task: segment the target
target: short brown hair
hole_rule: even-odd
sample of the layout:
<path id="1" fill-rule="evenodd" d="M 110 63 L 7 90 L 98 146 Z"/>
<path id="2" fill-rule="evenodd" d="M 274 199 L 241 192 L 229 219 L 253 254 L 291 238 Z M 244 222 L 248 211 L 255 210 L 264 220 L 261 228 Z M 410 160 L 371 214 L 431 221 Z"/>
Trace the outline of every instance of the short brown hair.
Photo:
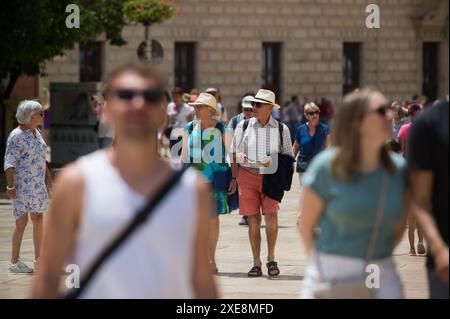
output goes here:
<path id="1" fill-rule="evenodd" d="M 134 73 L 144 78 L 155 80 L 162 91 L 164 91 L 166 86 L 166 80 L 162 73 L 158 69 L 137 64 L 126 64 L 115 69 L 107 76 L 102 94 L 105 99 L 110 92 L 113 81 L 118 77 L 127 72 Z"/>
<path id="2" fill-rule="evenodd" d="M 180 87 L 174 87 L 171 92 L 172 95 L 178 95 L 182 96 L 184 92 L 183 91 Z"/>

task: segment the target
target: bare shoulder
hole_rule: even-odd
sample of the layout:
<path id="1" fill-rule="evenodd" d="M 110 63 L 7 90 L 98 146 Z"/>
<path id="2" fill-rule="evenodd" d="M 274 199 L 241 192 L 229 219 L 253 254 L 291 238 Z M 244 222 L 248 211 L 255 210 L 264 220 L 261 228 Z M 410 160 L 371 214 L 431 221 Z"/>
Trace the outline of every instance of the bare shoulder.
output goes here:
<path id="1" fill-rule="evenodd" d="M 78 214 L 82 206 L 84 196 L 85 182 L 83 173 L 80 167 L 75 163 L 64 167 L 57 177 L 54 184 L 54 190 L 52 202 L 52 208 L 61 208 L 58 206 L 62 206 L 68 210 L 72 210 Z"/>
<path id="2" fill-rule="evenodd" d="M 70 164 L 62 169 L 62 170 L 58 175 L 54 183 L 52 200 L 49 211 L 49 219 L 53 223 L 57 223 L 59 226 L 62 222 L 67 226 L 72 225 L 75 229 L 78 224 L 83 204 L 85 183 L 81 168 L 76 164 Z"/>
<path id="3" fill-rule="evenodd" d="M 71 192 L 75 192 L 80 191 L 84 188 L 84 179 L 81 168 L 75 163 L 69 165 L 64 167 L 58 175 L 55 181 L 55 188 L 66 189 L 71 190 Z"/>

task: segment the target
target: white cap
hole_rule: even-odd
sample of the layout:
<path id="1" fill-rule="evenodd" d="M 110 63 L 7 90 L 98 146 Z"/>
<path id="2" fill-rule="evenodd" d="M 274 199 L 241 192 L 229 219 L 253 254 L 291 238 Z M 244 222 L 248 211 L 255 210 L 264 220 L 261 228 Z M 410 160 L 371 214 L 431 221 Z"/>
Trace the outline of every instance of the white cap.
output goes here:
<path id="1" fill-rule="evenodd" d="M 242 100 L 241 104 L 242 108 L 249 108 L 253 109 L 252 102 L 253 96 L 249 95 L 250 96 L 245 96 Z"/>

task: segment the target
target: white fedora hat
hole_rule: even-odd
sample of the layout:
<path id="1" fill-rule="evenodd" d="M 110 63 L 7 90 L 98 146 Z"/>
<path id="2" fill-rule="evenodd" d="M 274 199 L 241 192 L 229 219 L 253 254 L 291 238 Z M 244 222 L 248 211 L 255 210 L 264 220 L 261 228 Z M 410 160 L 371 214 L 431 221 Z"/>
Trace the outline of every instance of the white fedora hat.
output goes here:
<path id="1" fill-rule="evenodd" d="M 215 111 L 216 115 L 220 115 L 221 113 L 217 105 L 217 102 L 214 96 L 208 93 L 201 93 L 194 102 L 188 104 L 192 106 L 204 105 L 209 107 Z"/>
<path id="2" fill-rule="evenodd" d="M 251 99 L 252 102 L 256 102 L 273 105 L 276 109 L 279 109 L 280 107 L 279 105 L 275 103 L 275 95 L 272 91 L 264 89 L 260 89 L 257 93 L 255 97 Z"/>

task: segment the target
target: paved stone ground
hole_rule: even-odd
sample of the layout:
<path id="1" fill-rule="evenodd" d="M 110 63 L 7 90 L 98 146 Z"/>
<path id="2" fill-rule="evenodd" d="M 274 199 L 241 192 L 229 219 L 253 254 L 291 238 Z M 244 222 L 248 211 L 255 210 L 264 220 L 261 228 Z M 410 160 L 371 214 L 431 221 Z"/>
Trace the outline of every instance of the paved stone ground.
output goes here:
<path id="1" fill-rule="evenodd" d="M 285 196 L 279 217 L 279 234 L 277 248 L 277 258 L 281 272 L 280 276 L 273 279 L 268 277 L 266 268 L 263 269 L 264 276 L 259 278 L 248 278 L 246 274 L 250 267 L 252 260 L 250 246 L 248 239 L 247 227 L 238 226 L 240 217 L 235 213 L 221 217 L 221 233 L 217 253 L 217 262 L 219 269 L 217 280 L 222 298 L 240 298 L 244 299 L 261 298 L 297 298 L 299 291 L 303 284 L 303 277 L 307 261 L 296 227 L 299 191 L 298 176 L 294 176 L 294 188 Z M 7 271 L 10 256 L 10 237 L 13 221 L 10 201 L 4 199 L 4 193 L 0 195 L 0 219 L 0 298 L 26 298 L 28 294 L 32 277 L 31 275 L 12 274 Z M 425 274 L 424 257 L 408 257 L 408 245 L 406 235 L 395 251 L 394 255 L 402 280 L 407 298 L 428 298 L 427 282 Z M 33 259 L 32 227 L 30 222 L 23 239 L 21 258 L 30 265 Z M 262 257 L 263 263 L 267 253 L 264 226 L 262 226 Z"/>

